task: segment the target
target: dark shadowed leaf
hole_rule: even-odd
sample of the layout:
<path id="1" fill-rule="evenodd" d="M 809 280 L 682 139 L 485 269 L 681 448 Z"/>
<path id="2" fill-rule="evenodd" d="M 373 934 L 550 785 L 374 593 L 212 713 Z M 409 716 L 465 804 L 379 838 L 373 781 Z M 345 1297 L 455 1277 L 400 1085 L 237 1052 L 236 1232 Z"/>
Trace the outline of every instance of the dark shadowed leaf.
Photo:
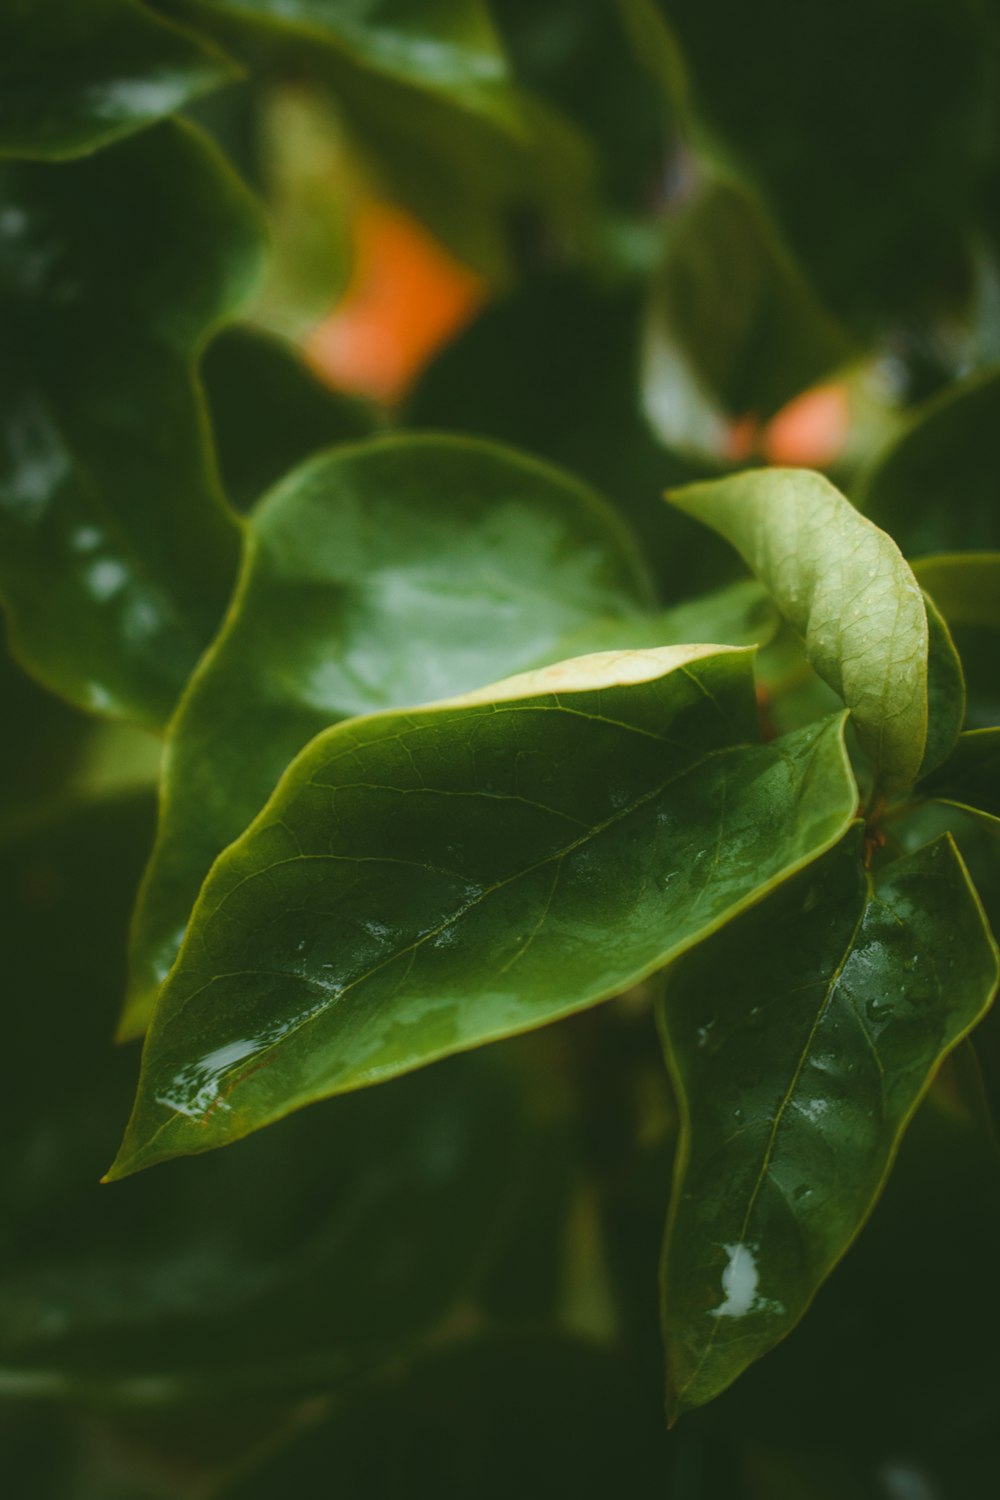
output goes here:
<path id="1" fill-rule="evenodd" d="M 858 795 L 845 758 L 839 717 L 767 746 L 758 745 L 750 652 L 703 646 L 583 657 L 427 709 L 352 719 L 321 735 L 293 763 L 259 819 L 219 858 L 202 890 L 179 958 L 160 996 L 149 1033 L 134 1116 L 112 1175 L 120 1176 L 167 1157 L 222 1145 L 323 1096 L 392 1077 L 445 1055 L 547 1023 L 621 992 L 700 939 L 842 835 Z"/>
<path id="2" fill-rule="evenodd" d="M 134 1059 L 110 1043 L 130 900 L 152 829 L 151 801 L 129 799 L 90 806 L 65 820 L 28 828 L 0 850 L 1 922 L 6 971 L 2 1095 L 19 1128 L 0 1139 L 5 1201 L 0 1257 L 0 1394 L 25 1398 L 78 1397 L 141 1407 L 249 1392 L 328 1388 L 350 1373 L 409 1346 L 474 1292 L 478 1279 L 505 1250 L 508 1220 L 558 1124 L 518 1065 L 517 1045 L 464 1058 L 309 1112 L 246 1145 L 111 1190 L 97 1183 L 133 1087 Z"/>
<path id="3" fill-rule="evenodd" d="M 851 353 L 851 341 L 819 303 L 761 208 L 744 191 L 726 182 L 710 182 L 666 221 L 665 255 L 654 285 L 651 334 L 680 367 L 677 378 L 686 378 L 722 416 L 769 418 L 790 399 L 819 380 Z M 684 432 L 680 426 L 671 439 L 684 447 Z"/>
<path id="4" fill-rule="evenodd" d="M 565 1335 L 478 1339 L 436 1352 L 403 1372 L 358 1386 L 321 1422 L 308 1429 L 242 1481 L 224 1490 L 220 1500 L 273 1500 L 273 1496 L 326 1493 L 332 1473 L 342 1494 L 376 1500 L 434 1495 L 439 1500 L 508 1500 L 513 1494 L 528 1500 L 547 1500 L 556 1493 L 571 1493 L 582 1500 L 604 1500 L 611 1494 L 629 1495 L 629 1500 L 660 1500 L 674 1492 L 668 1481 L 673 1451 L 655 1398 L 637 1382 L 626 1361 L 596 1345 Z"/>
<path id="5" fill-rule="evenodd" d="M 991 370 L 951 387 L 928 403 L 915 417 L 909 427 L 861 480 L 856 499 L 861 508 L 894 536 L 907 555 L 1000 548 L 1000 484 L 997 461 L 997 434 L 1000 429 L 1000 371 Z M 933 595 L 933 585 L 927 580 L 924 584 Z M 943 599 L 937 601 L 948 617 Z"/>
<path id="6" fill-rule="evenodd" d="M 951 755 L 919 788 L 923 794 L 961 807 L 988 821 L 1000 830 L 1000 728 L 986 728 L 961 735 Z"/>
<path id="7" fill-rule="evenodd" d="M 964 725 L 966 710 L 965 681 L 961 662 L 947 624 L 930 596 L 924 591 L 928 628 L 927 697 L 928 705 L 928 727 L 920 776 L 926 775 L 942 762 L 953 749 Z"/>
<path id="8" fill-rule="evenodd" d="M 170 123 L 70 164 L 25 164 L 2 169 L 6 204 L 0 248 L 0 295 L 7 327 L 0 365 L 0 590 L 8 607 L 12 652 L 49 686 L 84 707 L 160 726 L 217 625 L 235 576 L 239 528 L 220 497 L 201 400 L 192 373 L 193 359 L 206 333 L 233 311 L 255 281 L 262 255 L 261 227 L 252 200 L 207 142 L 190 128 Z"/>
<path id="9" fill-rule="evenodd" d="M 5 0 L 0 16 L 0 155 L 34 159 L 63 159 L 87 153 L 177 111 L 206 92 L 240 76 L 241 69 L 214 46 L 159 17 L 133 0 Z"/>
<path id="10" fill-rule="evenodd" d="M 289 762 L 315 734 L 352 715 L 433 700 L 471 689 L 541 660 L 573 630 L 602 619 L 640 619 L 650 596 L 640 563 L 623 528 L 596 497 L 568 477 L 491 445 L 450 439 L 389 438 L 321 456 L 288 478 L 257 511 L 251 521 L 243 576 L 224 630 L 198 669 L 170 730 L 158 838 L 133 931 L 133 983 L 123 1033 L 133 1035 L 145 1028 L 156 991 L 173 961 L 192 906 L 213 859 L 256 817 Z"/>
<path id="11" fill-rule="evenodd" d="M 688 136 L 700 151 L 759 191 L 811 281 L 834 312 L 863 329 L 961 296 L 970 261 L 969 226 L 983 216 L 995 154 L 992 118 L 995 52 L 990 19 L 977 0 L 941 5 L 938 0 L 841 0 L 834 10 L 817 0 L 790 10 L 787 0 L 763 0 L 751 9 L 734 8 L 730 0 L 623 0 L 641 30 L 642 60 L 660 72 L 671 104 L 681 112 Z"/>
<path id="12" fill-rule="evenodd" d="M 211 342 L 203 358 L 200 371 L 208 403 L 221 474 L 229 501 L 243 512 L 295 466 L 320 449 L 366 437 L 374 426 L 374 416 L 363 403 L 329 389 L 311 372 L 293 346 L 274 336 L 240 325 L 224 331 Z"/>
<path id="13" fill-rule="evenodd" d="M 882 1187 L 902 1133 L 943 1056 L 982 1016 L 997 987 L 997 952 L 958 852 L 948 836 L 884 867 L 873 879 L 861 868 L 860 829 L 826 857 L 677 965 L 668 977 L 663 1026 L 668 1061 L 683 1102 L 684 1123 L 663 1265 L 664 1324 L 672 1412 L 710 1401 L 790 1331 L 864 1222 Z"/>

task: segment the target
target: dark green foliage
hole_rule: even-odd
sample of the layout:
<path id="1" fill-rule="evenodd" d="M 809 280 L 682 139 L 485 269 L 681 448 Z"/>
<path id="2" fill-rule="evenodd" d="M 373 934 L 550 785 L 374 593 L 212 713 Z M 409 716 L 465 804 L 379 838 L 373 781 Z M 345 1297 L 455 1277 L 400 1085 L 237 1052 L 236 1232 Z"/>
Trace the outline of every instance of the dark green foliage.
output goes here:
<path id="1" fill-rule="evenodd" d="M 1000 912 L 1000 531 L 997 482 L 998 13 L 986 0 L 761 0 L 537 0 L 88 0 L 39 6 L 11 0 L 0 21 L 0 579 L 6 647 L 0 666 L 0 943 L 5 961 L 0 1259 L 0 1489 L 22 1500 L 359 1500 L 573 1495 L 663 1500 L 982 1500 L 996 1484 L 1000 1038 L 993 1014 Z M 390 407 L 334 392 L 275 327 L 303 336 L 352 274 L 352 214 L 376 192 L 403 204 L 485 281 L 484 305 Z M 299 183 L 268 166 L 268 134 L 302 108 L 322 138 Z M 816 382 L 833 382 L 849 433 L 838 454 L 799 425 Z M 260 294 L 270 223 L 276 269 Z"/>

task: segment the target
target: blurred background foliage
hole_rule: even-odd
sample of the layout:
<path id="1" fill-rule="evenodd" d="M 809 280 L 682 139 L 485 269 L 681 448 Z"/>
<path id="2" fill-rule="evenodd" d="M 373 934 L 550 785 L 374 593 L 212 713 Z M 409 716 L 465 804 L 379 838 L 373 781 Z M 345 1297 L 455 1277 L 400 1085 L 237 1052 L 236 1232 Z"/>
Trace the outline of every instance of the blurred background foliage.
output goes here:
<path id="1" fill-rule="evenodd" d="M 737 576 L 733 554 L 659 498 L 666 487 L 750 463 L 804 464 L 826 470 L 912 554 L 1000 548 L 1000 89 L 1000 10 L 988 0 L 541 0 L 125 0 L 38 7 L 16 0 L 0 20 L 0 155 L 90 162 L 94 210 L 113 239 L 119 204 L 99 204 L 101 148 L 179 110 L 219 145 L 265 210 L 269 264 L 240 326 L 193 334 L 221 489 L 243 513 L 293 465 L 318 449 L 398 427 L 488 435 L 567 468 L 603 492 L 632 524 L 668 606 Z M 136 1058 L 108 1045 L 121 999 L 127 920 L 152 835 L 159 743 L 149 730 L 96 720 L 35 684 L 5 648 L 0 665 L 0 909 L 6 977 L 0 1242 L 0 1479 L 16 1500 L 245 1500 L 312 1494 L 352 1497 L 622 1495 L 692 1500 L 975 1500 L 992 1492 L 997 1461 L 1000 1183 L 990 1101 L 1000 1101 L 1000 1051 L 994 1023 L 934 1086 L 869 1228 L 793 1336 L 716 1403 L 664 1431 L 655 1278 L 677 1121 L 643 995 L 374 1091 L 321 1105 L 239 1146 L 104 1190 L 96 1185 L 127 1112 Z M 955 601 L 953 623 L 970 679 L 970 723 L 996 723 L 995 626 Z M 98 92 L 114 59 L 152 85 L 82 129 L 79 99 Z M 1000 894 L 995 834 L 951 818 L 981 890 Z M 42 96 L 46 131 L 26 134 L 22 100 Z M 184 244 L 181 201 L 163 213 L 162 234 Z M 229 540 L 220 521 L 218 597 L 226 597 Z M 98 315 L 77 336 L 107 349 Z M 5 280 L 4 309 L 26 291 Z"/>

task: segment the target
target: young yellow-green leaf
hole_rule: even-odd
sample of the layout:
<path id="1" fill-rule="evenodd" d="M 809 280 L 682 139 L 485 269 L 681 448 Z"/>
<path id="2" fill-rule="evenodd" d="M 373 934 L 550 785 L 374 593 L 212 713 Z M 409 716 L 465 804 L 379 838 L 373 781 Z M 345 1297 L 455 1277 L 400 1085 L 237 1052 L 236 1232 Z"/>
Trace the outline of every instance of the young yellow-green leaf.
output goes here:
<path id="1" fill-rule="evenodd" d="M 948 835 L 868 876 L 861 865 L 859 832 L 671 969 L 661 1015 L 667 1056 L 682 1103 L 683 1126 L 663 1262 L 663 1317 L 671 1414 L 711 1400 L 790 1331 L 862 1226 L 881 1190 L 902 1134 L 941 1058 L 981 1018 L 997 987 L 997 952 L 961 858 Z"/>
<path id="2" fill-rule="evenodd" d="M 72 164 L 10 164 L 1 170 L 5 203 L 0 254 L 0 295 L 7 323 L 0 361 L 0 595 L 8 606 L 11 650 L 42 682 L 84 707 L 161 726 L 223 613 L 236 572 L 240 530 L 221 498 L 192 362 L 205 335 L 236 308 L 257 277 L 263 250 L 261 227 L 253 201 L 206 140 L 189 127 L 167 122 Z"/>
<path id="3" fill-rule="evenodd" d="M 920 410 L 904 433 L 875 462 L 858 487 L 857 504 L 880 525 L 888 529 L 908 554 L 1000 548 L 1000 489 L 996 459 L 997 432 L 1000 428 L 1000 370 L 993 369 L 950 387 Z"/>
<path id="4" fill-rule="evenodd" d="M 180 109 L 194 99 L 240 75 L 240 67 L 214 47 L 129 0 L 6 0 L 0 10 L 0 155 L 32 159 L 65 159 L 90 152 Z"/>
<path id="5" fill-rule="evenodd" d="M 841 695 L 852 715 L 861 744 L 873 761 L 881 784 L 887 791 L 914 783 L 924 759 L 928 728 L 928 621 L 919 586 L 894 541 L 865 518 L 821 475 L 804 470 L 773 469 L 748 472 L 671 492 L 672 503 L 711 526 L 735 546 L 770 591 L 783 614 L 802 636 L 810 659 L 818 674 Z"/>
<path id="6" fill-rule="evenodd" d="M 442 1056 L 541 1025 L 615 995 L 698 941 L 839 838 L 853 815 L 857 795 L 843 746 L 841 716 L 769 745 L 752 744 L 756 725 L 751 652 L 696 645 L 580 658 L 429 708 L 349 720 L 315 739 L 294 763 L 254 825 L 215 864 L 201 892 L 181 953 L 158 1001 L 147 1041 L 135 1110 L 112 1176 L 231 1141 L 311 1101 L 404 1073 Z"/>
<path id="7" fill-rule="evenodd" d="M 1000 829 L 1000 728 L 986 728 L 962 734 L 950 756 L 919 788 L 922 794 L 960 807 Z"/>
<path id="8" fill-rule="evenodd" d="M 192 907 L 213 860 L 256 817 L 288 764 L 312 737 L 342 718 L 452 696 L 536 663 L 571 631 L 603 617 L 640 620 L 651 597 L 638 559 L 616 517 L 575 480 L 503 449 L 470 440 L 392 437 L 322 455 L 283 481 L 251 518 L 243 577 L 222 633 L 199 667 L 170 729 L 164 774 L 160 830 L 133 929 L 133 975 L 122 1033 L 131 1036 L 144 1030 L 159 986 L 173 961 Z"/>

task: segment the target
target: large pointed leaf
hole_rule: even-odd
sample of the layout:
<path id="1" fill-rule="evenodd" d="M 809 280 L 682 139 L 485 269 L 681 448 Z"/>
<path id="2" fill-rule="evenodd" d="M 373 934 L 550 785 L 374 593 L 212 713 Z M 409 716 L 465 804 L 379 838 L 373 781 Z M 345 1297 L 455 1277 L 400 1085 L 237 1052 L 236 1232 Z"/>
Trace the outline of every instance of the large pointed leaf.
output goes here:
<path id="1" fill-rule="evenodd" d="M 1000 428 L 1000 371 L 992 370 L 951 387 L 919 411 L 903 434 L 877 461 L 858 486 L 857 504 L 879 524 L 889 530 L 908 554 L 1000 548 L 1000 489 L 996 459 L 997 433 Z"/>
<path id="2" fill-rule="evenodd" d="M 684 1124 L 664 1259 L 664 1323 L 672 1413 L 707 1402 L 789 1332 L 861 1227 L 880 1192 L 903 1131 L 941 1058 L 983 1014 L 997 985 L 997 953 L 961 859 L 948 835 L 868 877 L 859 860 L 860 832 L 676 966 L 668 978 L 662 1021 L 668 1060 L 683 1102 Z"/>
<path id="3" fill-rule="evenodd" d="M 548 1173 L 563 1125 L 521 1065 L 524 1043 L 459 1058 L 382 1090 L 366 1091 L 303 1114 L 236 1150 L 185 1163 L 109 1192 L 97 1180 L 115 1143 L 133 1086 L 134 1058 L 110 1042 L 130 902 L 152 831 L 152 799 L 126 798 L 79 808 L 64 819 L 49 818 L 0 844 L 0 929 L 5 967 L 0 1087 L 14 1128 L 0 1133 L 4 1202 L 0 1257 L 0 1392 L 22 1398 L 83 1398 L 144 1407 L 202 1399 L 215 1402 L 239 1393 L 325 1389 L 434 1329 L 506 1252 L 510 1215 L 541 1158 Z"/>
<path id="4" fill-rule="evenodd" d="M 443 1056 L 551 1021 L 618 993 L 697 941 L 840 836 L 857 797 L 836 718 L 769 746 L 754 745 L 755 711 L 750 653 L 705 646 L 579 658 L 428 709 L 349 720 L 315 739 L 293 764 L 256 822 L 216 863 L 204 886 L 180 955 L 159 1000 L 147 1041 L 136 1109 L 113 1175 L 233 1140 L 315 1099 L 393 1076 Z"/>
<path id="5" fill-rule="evenodd" d="M 240 75 L 240 68 L 217 49 L 155 15 L 133 0 L 6 0 L 0 11 L 0 155 L 36 159 L 62 159 L 84 154 L 174 112 L 202 94 Z"/>
<path id="6" fill-rule="evenodd" d="M 316 733 L 351 715 L 422 702 L 469 690 L 544 658 L 572 630 L 603 617 L 641 619 L 648 587 L 628 537 L 598 499 L 575 481 L 498 448 L 469 441 L 391 438 L 321 456 L 279 486 L 252 519 L 244 574 L 224 631 L 200 666 L 170 729 L 159 834 L 133 932 L 133 979 L 123 1033 L 142 1032 L 210 863 L 257 815 L 288 763 Z"/>
<path id="7" fill-rule="evenodd" d="M 252 201 L 206 141 L 192 130 L 169 122 L 76 163 L 11 165 L 3 170 L 5 209 L 0 247 L 0 298 L 7 327 L 0 362 L 0 592 L 9 606 L 11 650 L 45 683 L 84 707 L 162 725 L 222 613 L 235 574 L 240 532 L 221 499 L 191 362 L 205 333 L 234 309 L 256 279 L 262 252 L 261 229 Z"/>
<path id="8" fill-rule="evenodd" d="M 750 472 L 672 492 L 672 503 L 716 529 L 737 548 L 771 592 L 784 615 L 803 637 L 813 667 L 842 697 L 851 710 L 858 734 L 886 790 L 911 785 L 924 759 L 928 728 L 928 622 L 919 586 L 893 540 L 863 517 L 823 476 L 803 470 L 777 469 Z"/>
<path id="9" fill-rule="evenodd" d="M 922 794 L 962 807 L 1000 829 L 1000 728 L 986 728 L 961 735 L 951 755 L 920 787 Z"/>

